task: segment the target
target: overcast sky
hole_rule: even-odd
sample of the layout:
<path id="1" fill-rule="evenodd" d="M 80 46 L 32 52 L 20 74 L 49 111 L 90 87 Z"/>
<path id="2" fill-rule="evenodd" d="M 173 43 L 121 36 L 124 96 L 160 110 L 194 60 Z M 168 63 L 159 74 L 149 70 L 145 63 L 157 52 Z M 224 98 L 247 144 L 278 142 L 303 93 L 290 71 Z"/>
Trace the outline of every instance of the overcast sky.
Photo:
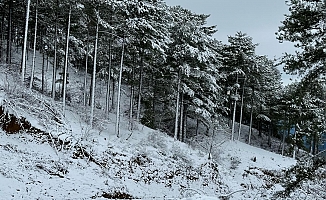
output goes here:
<path id="1" fill-rule="evenodd" d="M 253 42 L 259 44 L 256 50 L 256 54 L 261 55 L 266 55 L 271 59 L 281 57 L 284 52 L 294 53 L 294 49 L 293 44 L 286 42 L 280 44 L 276 38 L 275 32 L 277 32 L 282 20 L 284 19 L 284 14 L 289 14 L 288 7 L 285 3 L 285 0 L 165 0 L 166 4 L 171 6 L 175 5 L 179 5 L 192 11 L 199 14 L 209 14 L 211 15 L 208 21 L 208 25 L 217 25 L 218 32 L 214 35 L 216 38 L 224 43 L 227 43 L 227 36 L 233 36 L 238 31 L 246 33 L 253 38 Z M 282 78 L 286 85 L 289 81 L 289 76 L 283 73 Z M 279 67 L 280 71 L 282 72 L 282 67 Z"/>

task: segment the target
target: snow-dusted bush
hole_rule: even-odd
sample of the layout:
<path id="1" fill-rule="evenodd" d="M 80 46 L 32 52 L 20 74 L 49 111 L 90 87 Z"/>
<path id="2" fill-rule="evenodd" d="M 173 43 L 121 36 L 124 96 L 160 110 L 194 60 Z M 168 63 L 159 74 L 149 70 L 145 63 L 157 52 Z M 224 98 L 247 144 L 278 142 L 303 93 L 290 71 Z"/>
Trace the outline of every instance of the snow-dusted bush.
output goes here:
<path id="1" fill-rule="evenodd" d="M 139 154 L 137 155 L 132 157 L 130 160 L 131 163 L 136 164 L 139 166 L 147 166 L 151 161 L 149 157 L 145 154 Z"/>
<path id="2" fill-rule="evenodd" d="M 275 193 L 274 198 L 279 198 L 292 197 L 304 194 L 306 199 L 308 198 L 308 194 L 313 194 L 317 197 L 321 197 L 315 199 L 326 199 L 326 194 L 325 184 L 326 172 L 325 168 L 326 164 L 326 159 L 318 157 L 312 157 L 310 158 L 306 158 L 298 161 L 296 165 L 292 167 L 285 172 L 284 179 L 282 180 L 283 186 L 285 189 L 282 191 Z"/>
<path id="3" fill-rule="evenodd" d="M 2 70 L 0 72 L 2 76 L 0 76 L 0 79 L 2 79 L 2 82 L 0 82 L 0 89 L 4 90 L 7 94 L 15 94 L 17 93 L 17 89 L 21 88 L 19 77 L 19 73 L 17 69 L 19 69 L 20 68 L 16 65 L 7 65 L 2 67 L 1 66 Z"/>
<path id="4" fill-rule="evenodd" d="M 231 157 L 230 160 L 231 158 L 231 162 L 230 165 L 231 163 L 230 169 L 234 170 L 238 168 L 239 164 L 241 163 L 240 158 L 235 156 L 236 157 Z"/>
<path id="5" fill-rule="evenodd" d="M 171 151 L 172 155 L 172 157 L 174 160 L 181 161 L 188 165 L 191 165 L 192 163 L 192 161 L 189 156 L 188 153 L 183 150 L 182 150 L 180 146 L 176 144 L 173 144 Z"/>
<path id="6" fill-rule="evenodd" d="M 167 150 L 167 142 L 163 134 L 159 132 L 155 132 L 155 131 L 149 134 L 147 139 L 149 143 L 150 144 L 155 148 L 156 148 L 164 152 Z"/>

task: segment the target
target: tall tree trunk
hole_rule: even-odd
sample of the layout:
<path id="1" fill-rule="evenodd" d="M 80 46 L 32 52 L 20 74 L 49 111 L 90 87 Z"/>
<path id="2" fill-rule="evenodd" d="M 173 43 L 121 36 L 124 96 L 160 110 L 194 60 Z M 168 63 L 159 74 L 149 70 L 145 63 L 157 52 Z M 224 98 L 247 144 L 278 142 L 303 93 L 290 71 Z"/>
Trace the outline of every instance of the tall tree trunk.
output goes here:
<path id="1" fill-rule="evenodd" d="M 243 83 L 242 94 L 241 101 L 240 116 L 239 125 L 238 136 L 238 140 L 240 140 L 241 132 L 242 125 L 243 113 L 244 97 L 245 79 Z"/>
<path id="2" fill-rule="evenodd" d="M 231 141 L 234 141 L 235 127 L 235 118 L 236 112 L 237 100 L 234 100 L 233 114 L 232 117 L 233 115 L 232 119 L 232 123 L 231 136 Z"/>
<path id="3" fill-rule="evenodd" d="M 271 135 L 273 131 L 272 122 L 272 120 L 269 125 L 268 136 L 268 145 L 270 148 L 272 144 L 271 143 Z"/>
<path id="4" fill-rule="evenodd" d="M 112 81 L 112 98 L 111 105 L 111 109 L 114 110 L 116 109 L 115 100 L 115 96 L 116 94 L 115 93 L 116 81 L 113 76 Z"/>
<path id="5" fill-rule="evenodd" d="M 111 92 L 110 88 L 111 82 L 111 70 L 112 60 L 112 56 L 111 52 L 112 54 L 111 39 L 109 42 L 109 65 L 107 70 L 108 72 L 107 88 L 106 97 L 106 113 L 109 114 L 110 110 L 110 100 Z"/>
<path id="6" fill-rule="evenodd" d="M 96 30 L 95 42 L 94 49 L 94 55 L 93 62 L 94 60 L 93 67 L 92 82 L 91 105 L 91 111 L 90 122 L 90 126 L 92 127 L 94 115 L 94 108 L 95 96 L 95 92 L 96 74 L 97 55 L 98 37 L 99 23 L 99 19 L 97 19 Z"/>
<path id="7" fill-rule="evenodd" d="M 235 133 L 235 121 L 236 109 L 237 103 L 238 87 L 236 87 L 235 94 L 234 102 L 233 117 L 232 123 L 231 136 L 231 141 L 234 141 Z M 238 75 L 237 73 L 236 79 L 236 83 L 238 86 Z"/>
<path id="8" fill-rule="evenodd" d="M 46 72 L 48 72 L 49 66 L 49 57 L 46 51 Z"/>
<path id="9" fill-rule="evenodd" d="M 182 141 L 185 142 L 187 138 L 187 117 L 188 105 L 187 103 L 183 103 L 183 119 L 182 124 L 183 128 L 182 131 L 183 129 L 182 134 L 183 136 Z"/>
<path id="10" fill-rule="evenodd" d="M 123 67 L 124 50 L 124 45 L 125 39 L 123 36 L 122 47 L 122 52 L 120 66 L 119 77 L 118 84 L 117 99 L 117 103 L 116 118 L 115 133 L 119 138 L 120 126 L 120 106 L 121 90 L 122 75 Z"/>
<path id="11" fill-rule="evenodd" d="M 3 60 L 3 52 L 4 46 L 3 48 L 4 33 L 4 21 L 5 17 L 4 10 L 5 9 L 1 8 L 2 15 L 1 24 L 1 28 L 0 43 L 0 62 L 4 61 Z"/>
<path id="12" fill-rule="evenodd" d="M 295 127 L 294 133 L 293 148 L 293 159 L 297 158 L 296 157 L 296 147 L 297 143 L 296 145 L 297 136 L 297 132 Z"/>
<path id="13" fill-rule="evenodd" d="M 184 129 L 183 124 L 184 110 L 183 93 L 181 93 L 180 96 L 180 115 L 179 130 L 179 140 L 182 141 L 183 139 L 183 127 Z"/>
<path id="14" fill-rule="evenodd" d="M 312 155 L 316 155 L 318 147 L 318 143 L 316 134 L 314 133 L 312 137 L 313 142 L 312 145 Z"/>
<path id="15" fill-rule="evenodd" d="M 285 144 L 285 130 L 283 130 L 282 144 L 282 156 L 284 156 Z"/>
<path id="16" fill-rule="evenodd" d="M 179 117 L 180 97 L 181 81 L 181 69 L 179 69 L 178 75 L 177 80 L 178 78 L 177 87 L 177 96 L 175 112 L 175 123 L 174 136 L 174 140 L 177 140 L 178 135 Z"/>
<path id="17" fill-rule="evenodd" d="M 153 89 L 152 107 L 152 117 L 151 121 L 152 120 L 153 127 L 155 130 L 156 126 L 156 118 L 155 109 L 156 91 L 157 90 L 156 87 L 157 85 L 156 80 L 154 76 L 154 73 L 152 73 L 152 77 Z"/>
<path id="18" fill-rule="evenodd" d="M 25 23 L 24 41 L 23 48 L 22 59 L 21 74 L 22 72 L 21 77 L 21 81 L 24 82 L 25 78 L 26 61 L 26 49 L 27 45 L 28 29 L 29 14 L 30 8 L 30 0 L 27 0 L 26 18 Z"/>
<path id="19" fill-rule="evenodd" d="M 313 155 L 314 145 L 314 139 L 312 138 L 314 138 L 311 134 L 310 138 L 311 136 L 310 145 L 310 154 Z"/>
<path id="20" fill-rule="evenodd" d="M 130 102 L 129 109 L 130 107 L 129 114 L 129 130 L 133 130 L 134 123 L 133 114 L 133 107 L 134 101 L 133 103 L 134 97 L 134 85 L 133 81 L 135 77 L 134 68 L 132 65 L 132 74 L 130 82 L 131 84 L 130 88 L 131 92 L 130 97 Z"/>
<path id="21" fill-rule="evenodd" d="M 66 42 L 65 60 L 64 66 L 63 79 L 63 97 L 62 101 L 63 105 L 63 115 L 65 116 L 66 97 L 67 79 L 68 64 L 69 46 L 70 28 L 71 18 L 71 5 L 69 6 L 68 23 L 67 27 Z"/>
<path id="22" fill-rule="evenodd" d="M 250 116 L 250 120 L 249 133 L 248 144 L 250 144 L 251 140 L 252 131 L 253 115 L 253 104 L 254 90 L 255 92 L 254 87 L 252 87 L 252 92 L 251 101 Z"/>
<path id="23" fill-rule="evenodd" d="M 262 137 L 262 128 L 263 122 L 261 117 L 260 116 L 259 122 L 258 126 L 259 124 L 259 128 L 257 129 L 259 129 L 259 133 L 258 136 L 261 137 Z M 261 114 L 263 109 L 262 108 L 262 103 L 260 106 L 260 112 Z"/>
<path id="24" fill-rule="evenodd" d="M 141 57 L 140 75 L 139 80 L 138 98 L 137 108 L 137 112 L 136 119 L 138 123 L 140 120 L 140 115 L 141 103 L 142 93 L 141 95 L 142 91 L 143 77 L 143 58 Z M 143 56 L 143 55 L 144 54 L 140 55 Z"/>
<path id="25" fill-rule="evenodd" d="M 11 57 L 12 41 L 12 14 L 13 4 L 13 0 L 9 0 L 9 11 L 8 24 L 7 39 L 7 43 L 6 62 L 7 64 L 11 64 Z"/>
<path id="26" fill-rule="evenodd" d="M 38 7 L 38 0 L 35 8 L 35 20 L 34 33 L 33 50 L 32 66 L 31 71 L 31 77 L 30 82 L 29 89 L 32 89 L 33 85 L 34 77 L 35 66 L 36 52 L 37 35 L 38 18 L 38 10 L 37 5 Z"/>
<path id="27" fill-rule="evenodd" d="M 88 67 L 88 61 L 89 45 L 89 32 L 87 32 L 87 44 L 86 48 L 85 63 L 85 67 L 84 82 L 84 87 L 83 102 L 84 106 L 88 105 L 87 104 L 87 83 Z"/>
<path id="28" fill-rule="evenodd" d="M 314 155 L 318 154 L 319 150 L 319 146 L 318 145 L 319 143 L 319 139 L 316 133 L 315 136 L 315 148 Z"/>
<path id="29" fill-rule="evenodd" d="M 57 34 L 58 24 L 57 20 L 58 12 L 56 11 L 55 27 L 55 31 L 54 46 L 54 55 L 53 66 L 52 83 L 52 97 L 53 101 L 55 99 L 56 87 L 56 75 L 57 71 L 56 73 L 57 63 Z M 56 9 L 58 9 L 58 2 L 57 0 L 57 5 Z"/>
<path id="30" fill-rule="evenodd" d="M 42 55 L 43 53 L 42 57 L 43 55 L 42 66 L 42 88 L 41 91 L 42 89 L 42 94 L 44 94 L 45 86 L 45 53 L 43 50 Z"/>
<path id="31" fill-rule="evenodd" d="M 18 41 L 19 43 L 18 34 L 18 23 L 16 23 L 18 22 L 14 23 L 14 30 L 15 28 L 14 35 L 14 41 L 16 49 L 16 53 L 18 53 L 19 49 L 18 50 L 19 45 Z"/>
<path id="32" fill-rule="evenodd" d="M 92 92 L 93 84 L 92 86 L 93 80 L 93 76 L 91 76 L 90 89 L 89 87 L 90 93 L 90 98 L 89 96 L 88 106 L 91 106 L 92 99 L 92 95 L 91 95 L 93 91 Z"/>

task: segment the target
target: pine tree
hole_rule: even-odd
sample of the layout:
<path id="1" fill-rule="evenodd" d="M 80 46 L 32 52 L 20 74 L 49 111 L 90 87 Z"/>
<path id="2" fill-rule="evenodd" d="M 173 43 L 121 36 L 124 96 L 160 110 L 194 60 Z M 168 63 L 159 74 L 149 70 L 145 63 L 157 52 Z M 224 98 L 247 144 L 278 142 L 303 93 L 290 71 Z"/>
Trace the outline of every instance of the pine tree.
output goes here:
<path id="1" fill-rule="evenodd" d="M 299 122 L 299 128 L 301 131 L 310 129 L 317 133 L 321 131 L 316 127 L 320 128 L 324 126 L 321 124 L 324 111 L 316 108 L 319 108 L 318 104 L 322 106 L 321 102 L 325 100 L 325 97 L 310 93 L 311 91 L 324 87 L 324 76 L 326 72 L 324 67 L 326 54 L 325 47 L 325 41 L 326 32 L 324 28 L 324 21 L 326 2 L 322 0 L 311 1 L 309 0 L 304 0 L 298 1 L 292 0 L 288 2 L 290 14 L 286 16 L 279 28 L 277 39 L 278 38 L 280 42 L 287 41 L 295 43 L 295 47 L 299 49 L 294 55 L 286 54 L 282 59 L 282 61 L 285 65 L 284 69 L 288 73 L 302 75 L 303 77 L 300 82 L 300 91 L 304 88 L 312 88 L 309 92 L 304 89 L 305 93 L 296 95 L 297 100 L 295 104 L 299 105 L 300 110 L 304 104 L 305 109 L 310 110 L 311 111 L 300 112 L 300 116 L 302 117 L 306 115 L 310 117 L 304 118 Z M 312 143 L 318 140 L 318 136 L 310 136 Z M 320 110 L 319 113 L 313 114 L 312 109 Z M 311 152 L 316 153 L 312 148 Z M 306 129 L 302 127 L 308 127 Z M 310 146 L 315 146 L 314 144 Z"/>
<path id="2" fill-rule="evenodd" d="M 198 15 L 180 7 L 172 7 L 171 12 L 174 19 L 171 29 L 171 37 L 173 42 L 169 45 L 168 60 L 169 67 L 166 71 L 175 87 L 175 121 L 174 136 L 180 136 L 177 138 L 181 140 L 183 133 L 178 130 L 185 130 L 185 124 L 181 121 L 186 121 L 187 115 L 181 116 L 180 113 L 189 113 L 194 119 L 198 118 L 210 124 L 219 113 L 219 109 L 223 110 L 220 86 L 217 84 L 220 77 L 219 70 L 218 70 L 220 63 L 218 59 L 220 47 L 220 43 L 212 38 L 212 35 L 215 31 L 215 27 L 209 27 L 205 26 L 208 15 Z M 182 101 L 179 102 L 180 97 L 182 97 Z M 178 111 L 182 108 L 182 112 Z M 180 90 L 176 89 L 180 87 Z M 177 104 L 182 103 L 182 105 Z"/>

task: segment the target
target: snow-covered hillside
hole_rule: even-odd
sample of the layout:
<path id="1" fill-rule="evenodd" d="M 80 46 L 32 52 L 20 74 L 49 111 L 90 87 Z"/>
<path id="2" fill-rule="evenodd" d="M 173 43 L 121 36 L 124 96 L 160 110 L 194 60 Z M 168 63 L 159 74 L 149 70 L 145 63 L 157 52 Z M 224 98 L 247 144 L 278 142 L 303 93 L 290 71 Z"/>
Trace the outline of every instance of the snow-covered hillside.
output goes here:
<path id="1" fill-rule="evenodd" d="M 226 142 L 219 148 L 221 153 L 219 158 L 214 162 L 207 159 L 206 153 L 191 148 L 166 136 L 165 134 L 145 128 L 138 131 L 134 131 L 130 137 L 128 131 L 123 131 L 122 138 L 117 138 L 108 131 L 99 133 L 93 129 L 87 136 L 78 135 L 80 129 L 77 125 L 78 121 L 71 120 L 72 130 L 71 135 L 77 140 L 74 146 L 66 145 L 59 145 L 56 138 L 52 138 L 44 133 L 31 133 L 5 134 L 2 130 L 0 134 L 1 140 L 0 149 L 1 160 L 1 183 L 0 190 L 3 198 L 44 199 L 50 198 L 59 199 L 83 199 L 111 197 L 108 195 L 118 195 L 114 197 L 151 199 L 152 198 L 180 198 L 195 194 L 216 197 L 225 196 L 233 192 L 238 192 L 231 195 L 232 199 L 251 199 L 257 195 L 261 198 L 263 193 L 266 198 L 281 186 L 274 186 L 268 171 L 273 170 L 281 170 L 293 164 L 293 160 L 238 142 Z"/>
<path id="2" fill-rule="evenodd" d="M 295 164 L 295 160 L 251 146 L 239 141 L 229 141 L 229 131 L 223 130 L 218 132 L 215 137 L 193 141 L 188 144 L 179 142 L 159 131 L 150 129 L 136 122 L 134 131 L 128 130 L 128 120 L 122 116 L 120 135 L 119 139 L 114 133 L 115 127 L 113 115 L 106 119 L 101 116 L 101 109 L 97 110 L 96 126 L 92 128 L 85 122 L 87 115 L 85 109 L 73 104 L 67 107 L 65 118 L 60 110 L 60 103 L 54 102 L 48 97 L 37 92 L 27 90 L 15 80 L 18 71 L 11 68 L 18 67 L 13 65 L 0 67 L 0 104 L 6 112 L 19 117 L 24 117 L 31 126 L 17 133 L 10 134 L 0 131 L 0 199 L 102 199 L 119 198 L 130 199 L 134 198 L 151 199 L 270 199 L 274 193 L 283 189 L 280 180 L 286 169 Z M 76 88 L 78 88 L 78 72 L 75 72 Z M 204 146 L 212 146 L 212 153 L 208 155 L 208 148 Z"/>

